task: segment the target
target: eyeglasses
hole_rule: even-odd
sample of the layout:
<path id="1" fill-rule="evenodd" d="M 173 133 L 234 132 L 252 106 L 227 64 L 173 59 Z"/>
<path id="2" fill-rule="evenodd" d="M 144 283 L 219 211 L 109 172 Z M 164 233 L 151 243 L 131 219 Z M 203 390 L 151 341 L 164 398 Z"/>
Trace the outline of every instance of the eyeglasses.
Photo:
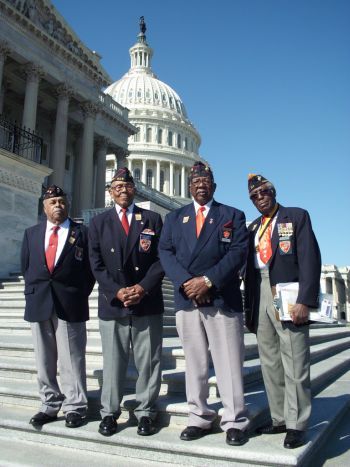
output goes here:
<path id="1" fill-rule="evenodd" d="M 196 186 L 202 185 L 207 186 L 211 186 L 212 184 L 212 183 L 211 179 L 207 178 L 195 178 L 197 179 L 193 179 L 189 182 L 193 185 Z"/>
<path id="2" fill-rule="evenodd" d="M 258 191 L 250 195 L 250 198 L 252 201 L 256 201 L 261 195 L 263 197 L 268 196 L 272 196 L 272 192 L 271 188 L 267 188 Z"/>
<path id="3" fill-rule="evenodd" d="M 134 189 L 134 185 L 130 183 L 127 183 L 127 184 L 111 186 L 111 190 L 112 190 L 118 193 L 123 191 L 125 188 L 128 191 L 132 191 Z"/>

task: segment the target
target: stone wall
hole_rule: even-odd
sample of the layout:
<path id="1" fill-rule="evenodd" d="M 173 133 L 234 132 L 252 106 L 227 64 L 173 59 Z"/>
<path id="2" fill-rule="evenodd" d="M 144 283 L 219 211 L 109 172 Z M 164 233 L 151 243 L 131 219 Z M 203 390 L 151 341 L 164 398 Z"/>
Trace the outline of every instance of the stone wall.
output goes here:
<path id="1" fill-rule="evenodd" d="M 38 215 L 38 202 L 41 195 L 41 187 L 45 177 L 51 174 L 52 170 L 44 166 L 35 163 L 1 149 L 0 150 L 0 216 L 1 220 L 0 225 L 0 278 L 6 278 L 12 273 L 20 271 L 20 252 L 23 233 L 26 228 L 37 223 Z"/>

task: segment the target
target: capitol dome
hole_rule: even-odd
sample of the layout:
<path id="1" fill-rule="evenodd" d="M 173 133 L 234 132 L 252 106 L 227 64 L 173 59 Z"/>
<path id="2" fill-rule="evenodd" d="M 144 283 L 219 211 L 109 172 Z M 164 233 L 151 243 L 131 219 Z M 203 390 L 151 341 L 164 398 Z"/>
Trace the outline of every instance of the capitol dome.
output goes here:
<path id="1" fill-rule="evenodd" d="M 198 132 L 188 118 L 185 107 L 179 95 L 168 85 L 157 78 L 151 67 L 151 62 L 153 51 L 146 42 L 146 26 L 142 16 L 140 22 L 140 30 L 137 43 L 129 50 L 131 61 L 130 70 L 119 80 L 109 86 L 104 92 L 123 106 L 129 109 L 129 120 L 139 130 L 136 134 L 130 137 L 128 146 L 129 152 L 128 160 L 129 168 L 133 173 L 135 179 L 169 196 L 179 198 L 189 199 L 187 178 L 190 168 L 196 160 L 201 160 L 198 151 L 201 140 Z"/>

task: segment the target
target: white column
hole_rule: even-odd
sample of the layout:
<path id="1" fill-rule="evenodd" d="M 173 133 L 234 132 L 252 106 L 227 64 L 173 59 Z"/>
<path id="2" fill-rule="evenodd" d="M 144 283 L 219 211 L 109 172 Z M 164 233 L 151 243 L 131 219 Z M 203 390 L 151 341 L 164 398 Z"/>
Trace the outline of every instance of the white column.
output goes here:
<path id="1" fill-rule="evenodd" d="M 170 169 L 169 180 L 169 195 L 172 196 L 174 195 L 174 163 L 172 162 L 170 162 L 169 169 Z"/>
<path id="2" fill-rule="evenodd" d="M 36 119 L 37 107 L 39 84 L 40 80 L 43 75 L 43 72 L 41 68 L 32 64 L 26 68 L 25 72 L 27 77 L 26 82 L 25 97 L 23 114 L 22 121 L 22 126 L 35 132 L 36 124 Z"/>
<path id="3" fill-rule="evenodd" d="M 85 103 L 82 108 L 84 116 L 83 136 L 82 138 L 81 153 L 79 159 L 79 167 L 77 167 L 79 178 L 78 188 L 79 192 L 79 210 L 88 209 L 92 208 L 93 172 L 93 154 L 94 124 L 97 109 L 95 105 L 91 103 Z"/>
<path id="4" fill-rule="evenodd" d="M 181 197 L 184 198 L 186 197 L 186 182 L 185 184 L 186 178 L 186 173 L 185 166 L 182 166 L 181 171 Z"/>
<path id="5" fill-rule="evenodd" d="M 132 159 L 128 158 L 128 168 L 131 173 L 132 173 L 133 168 L 132 167 Z"/>
<path id="6" fill-rule="evenodd" d="M 147 163 L 145 159 L 143 159 L 142 162 L 142 173 L 141 177 L 142 177 L 141 179 L 142 183 L 146 184 L 146 179 L 147 167 Z"/>
<path id="7" fill-rule="evenodd" d="M 110 141 L 106 138 L 101 138 L 98 142 L 97 150 L 96 155 L 97 162 L 96 173 L 96 185 L 95 204 L 95 208 L 101 208 L 105 207 L 106 171 L 106 162 L 107 148 Z"/>
<path id="8" fill-rule="evenodd" d="M 55 128 L 53 140 L 53 148 L 50 163 L 50 167 L 54 170 L 50 178 L 50 182 L 59 186 L 64 187 L 65 164 L 67 140 L 68 122 L 69 99 L 72 94 L 72 91 L 65 83 L 57 88 L 58 100 L 57 104 Z"/>
<path id="9" fill-rule="evenodd" d="M 156 190 L 160 191 L 160 162 L 158 159 L 156 162 Z"/>

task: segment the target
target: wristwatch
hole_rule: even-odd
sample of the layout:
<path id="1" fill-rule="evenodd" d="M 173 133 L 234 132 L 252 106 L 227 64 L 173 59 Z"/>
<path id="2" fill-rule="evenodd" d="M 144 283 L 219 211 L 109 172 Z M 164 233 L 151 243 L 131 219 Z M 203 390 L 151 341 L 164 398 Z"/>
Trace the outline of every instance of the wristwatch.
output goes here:
<path id="1" fill-rule="evenodd" d="M 205 283 L 208 288 L 211 288 L 213 285 L 211 281 L 207 276 L 203 276 Z"/>

